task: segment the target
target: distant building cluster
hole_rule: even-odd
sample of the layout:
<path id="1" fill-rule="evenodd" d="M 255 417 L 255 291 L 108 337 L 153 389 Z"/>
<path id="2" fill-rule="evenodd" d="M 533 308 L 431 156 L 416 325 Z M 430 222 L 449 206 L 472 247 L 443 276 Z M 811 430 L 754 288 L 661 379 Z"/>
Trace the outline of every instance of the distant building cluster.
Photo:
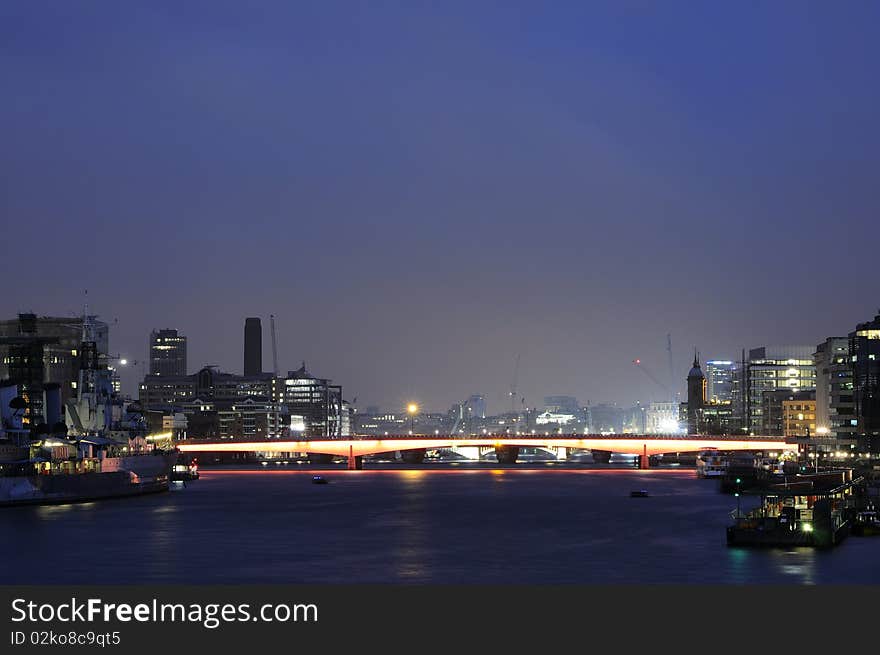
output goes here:
<path id="1" fill-rule="evenodd" d="M 248 317 L 244 329 L 244 373 L 240 375 L 221 371 L 215 366 L 206 366 L 191 374 L 187 374 L 186 337 L 171 329 L 152 331 L 150 338 L 150 372 L 139 385 L 139 403 L 150 424 L 157 432 L 165 429 L 171 417 L 177 417 L 174 422 L 177 437 L 214 439 L 239 438 L 273 438 L 286 439 L 303 437 L 336 438 L 351 434 L 350 407 L 343 397 L 341 386 L 311 374 L 303 363 L 299 369 L 280 375 L 262 371 L 262 327 L 260 318 Z"/>
<path id="2" fill-rule="evenodd" d="M 846 447 L 858 448 L 862 451 L 880 452 L 880 313 L 873 320 L 858 324 L 847 336 L 832 336 L 817 345 L 764 346 L 743 351 L 740 362 L 708 360 L 704 374 L 697 358 L 688 376 L 688 399 L 681 411 L 690 432 L 696 434 L 760 434 L 812 439 L 830 450 Z"/>
<path id="3" fill-rule="evenodd" d="M 697 352 L 687 377 L 687 401 L 667 400 L 625 407 L 612 404 L 583 404 L 570 395 L 546 395 L 542 405 L 517 407 L 514 399 L 509 411 L 490 414 L 484 394 L 473 394 L 440 413 L 425 412 L 413 404 L 388 411 L 371 406 L 359 413 L 344 399 L 342 386 L 312 374 L 303 363 L 298 369 L 279 374 L 275 360 L 271 372 L 263 371 L 262 326 L 260 318 L 249 317 L 244 322 L 243 374 L 225 372 L 209 364 L 189 373 L 186 336 L 171 328 L 153 330 L 149 336 L 149 369 L 139 386 L 137 402 L 124 409 L 119 387 L 117 366 L 126 362 L 109 353 L 109 326 L 91 316 L 55 318 L 22 313 L 15 319 L 0 321 L 0 381 L 17 387 L 23 425 L 33 428 L 48 422 L 47 397 L 71 414 L 78 412 L 69 401 L 76 396 L 82 370 L 100 370 L 101 391 L 117 408 L 107 424 L 124 421 L 132 408 L 143 415 L 151 430 L 189 438 L 337 438 L 351 435 L 427 434 L 572 433 L 599 434 L 765 434 L 807 439 L 831 449 L 847 446 L 878 453 L 880 445 L 880 316 L 859 324 L 845 336 L 830 336 L 817 345 L 762 346 L 742 351 L 740 359 L 710 359 L 702 363 Z M 83 423 L 83 416 L 66 416 L 68 424 Z M 84 340 L 86 321 L 91 337 Z"/>

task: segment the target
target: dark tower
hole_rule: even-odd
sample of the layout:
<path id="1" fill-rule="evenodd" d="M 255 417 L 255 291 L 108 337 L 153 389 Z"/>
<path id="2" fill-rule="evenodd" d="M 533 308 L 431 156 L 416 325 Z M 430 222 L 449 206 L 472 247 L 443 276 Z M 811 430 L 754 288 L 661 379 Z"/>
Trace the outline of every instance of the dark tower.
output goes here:
<path id="1" fill-rule="evenodd" d="M 699 434 L 701 429 L 700 420 L 701 415 L 706 402 L 706 391 L 707 383 L 704 375 L 701 369 L 698 355 L 695 350 L 695 355 L 693 365 L 687 377 L 687 400 L 688 434 Z"/>
<path id="2" fill-rule="evenodd" d="M 244 333 L 244 376 L 259 376 L 262 372 L 262 340 L 261 319 L 257 317 L 246 318 Z"/>

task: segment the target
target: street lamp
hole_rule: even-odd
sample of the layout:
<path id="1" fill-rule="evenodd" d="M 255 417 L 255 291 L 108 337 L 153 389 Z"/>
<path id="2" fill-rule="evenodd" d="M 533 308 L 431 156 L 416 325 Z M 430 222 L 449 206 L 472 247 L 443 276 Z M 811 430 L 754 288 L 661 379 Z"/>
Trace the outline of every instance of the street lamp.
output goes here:
<path id="1" fill-rule="evenodd" d="M 418 410 L 418 406 L 415 402 L 410 402 L 407 406 L 407 412 L 409 413 L 411 420 L 411 426 L 410 433 L 412 434 L 414 431 L 414 417 Z"/>

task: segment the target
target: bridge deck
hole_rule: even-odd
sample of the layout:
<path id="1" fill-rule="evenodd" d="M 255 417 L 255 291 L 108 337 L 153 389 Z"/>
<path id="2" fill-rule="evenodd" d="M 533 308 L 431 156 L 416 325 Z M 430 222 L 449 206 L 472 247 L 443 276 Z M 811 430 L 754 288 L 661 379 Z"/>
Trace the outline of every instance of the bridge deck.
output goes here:
<path id="1" fill-rule="evenodd" d="M 600 450 L 629 454 L 652 455 L 676 452 L 692 452 L 712 448 L 729 451 L 767 451 L 772 452 L 797 451 L 797 443 L 787 443 L 783 437 L 765 436 L 743 436 L 720 437 L 648 435 L 577 435 L 531 436 L 486 435 L 479 437 L 457 437 L 449 435 L 396 435 L 380 438 L 367 437 L 338 439 L 282 440 L 240 440 L 232 439 L 215 441 L 189 440 L 178 442 L 181 452 L 269 452 L 284 453 L 291 452 L 325 454 L 341 456 L 358 456 L 416 449 L 435 449 L 459 447 L 497 447 L 506 446 Z"/>

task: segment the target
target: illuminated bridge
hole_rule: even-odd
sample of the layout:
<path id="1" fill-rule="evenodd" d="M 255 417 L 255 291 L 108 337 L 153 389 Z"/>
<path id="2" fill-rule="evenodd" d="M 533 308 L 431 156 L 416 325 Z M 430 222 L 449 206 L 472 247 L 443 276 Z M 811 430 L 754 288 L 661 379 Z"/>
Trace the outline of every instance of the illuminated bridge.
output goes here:
<path id="1" fill-rule="evenodd" d="M 494 449 L 500 463 L 515 463 L 520 448 L 540 448 L 564 452 L 573 449 L 639 455 L 641 468 L 649 467 L 649 456 L 667 453 L 693 452 L 713 448 L 725 451 L 751 451 L 772 452 L 797 451 L 796 443 L 786 443 L 784 437 L 770 436 L 722 436 L 602 435 L 511 436 L 506 434 L 469 437 L 446 435 L 394 435 L 378 438 L 319 439 L 292 441 L 276 439 L 251 441 L 230 439 L 217 441 L 191 440 L 179 441 L 177 445 L 180 451 L 189 453 L 214 452 L 302 453 L 328 456 L 347 457 L 349 469 L 360 469 L 363 456 L 399 451 L 408 461 L 420 461 L 426 450 L 470 447 Z"/>

